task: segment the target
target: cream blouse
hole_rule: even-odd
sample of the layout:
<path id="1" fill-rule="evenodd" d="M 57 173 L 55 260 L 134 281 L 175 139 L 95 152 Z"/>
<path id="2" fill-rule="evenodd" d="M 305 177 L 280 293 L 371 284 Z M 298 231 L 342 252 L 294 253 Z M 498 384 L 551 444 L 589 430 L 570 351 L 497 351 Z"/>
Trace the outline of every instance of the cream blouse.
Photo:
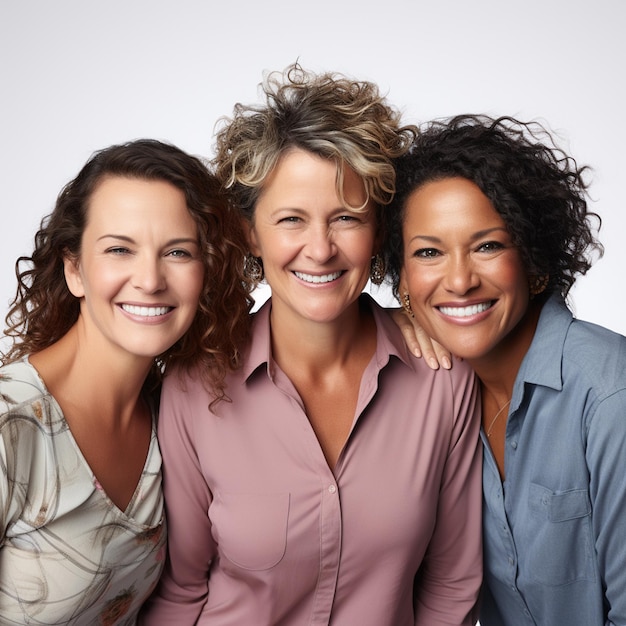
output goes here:
<path id="1" fill-rule="evenodd" d="M 120 511 L 102 489 L 80 451 L 57 402 L 50 394 L 35 369 L 26 359 L 0 368 L 0 624 L 85 624 L 126 625 L 135 624 L 138 610 L 157 582 L 162 568 L 165 545 L 161 483 L 161 458 L 154 429 L 145 466 L 135 492 L 126 510 Z"/>

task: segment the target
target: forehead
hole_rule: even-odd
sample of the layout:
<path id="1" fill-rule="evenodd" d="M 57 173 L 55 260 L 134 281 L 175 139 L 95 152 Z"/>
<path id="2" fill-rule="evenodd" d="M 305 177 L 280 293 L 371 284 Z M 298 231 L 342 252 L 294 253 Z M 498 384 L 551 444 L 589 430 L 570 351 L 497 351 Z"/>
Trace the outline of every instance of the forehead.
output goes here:
<path id="1" fill-rule="evenodd" d="M 426 182 L 412 192 L 408 197 L 405 204 L 405 221 L 429 221 L 435 223 L 445 220 L 484 220 L 504 225 L 504 222 L 489 199 L 476 184 L 466 178 L 454 177 Z"/>
<path id="2" fill-rule="evenodd" d="M 175 229 L 195 228 L 195 221 L 188 208 L 184 192 L 169 182 L 161 180 L 150 180 L 117 176 L 109 176 L 100 181 L 90 196 L 87 207 L 85 228 L 134 228 L 144 225 L 146 229 L 166 225 Z"/>
<path id="3" fill-rule="evenodd" d="M 338 187 L 339 166 L 333 158 L 326 158 L 302 149 L 295 148 L 287 151 L 281 156 L 274 169 L 263 184 L 257 205 L 262 206 L 281 204 L 295 208 L 311 208 L 332 205 L 336 207 L 343 207 Z M 343 195 L 346 202 L 350 207 L 362 207 L 368 198 L 364 182 L 352 168 L 344 164 L 343 168 Z"/>

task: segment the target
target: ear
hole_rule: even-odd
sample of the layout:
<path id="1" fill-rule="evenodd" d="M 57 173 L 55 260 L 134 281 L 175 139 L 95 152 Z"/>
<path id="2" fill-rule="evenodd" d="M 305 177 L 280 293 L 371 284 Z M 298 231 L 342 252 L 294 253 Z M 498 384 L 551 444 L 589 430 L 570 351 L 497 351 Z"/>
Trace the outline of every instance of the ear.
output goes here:
<path id="1" fill-rule="evenodd" d="M 80 298 L 85 295 L 82 278 L 80 270 L 80 266 L 78 258 L 73 256 L 65 252 L 63 260 L 65 281 L 69 290 L 75 297 Z"/>
<path id="2" fill-rule="evenodd" d="M 246 218 L 242 218 L 242 226 L 251 254 L 256 257 L 261 257 L 260 249 L 256 232 L 252 221 Z"/>

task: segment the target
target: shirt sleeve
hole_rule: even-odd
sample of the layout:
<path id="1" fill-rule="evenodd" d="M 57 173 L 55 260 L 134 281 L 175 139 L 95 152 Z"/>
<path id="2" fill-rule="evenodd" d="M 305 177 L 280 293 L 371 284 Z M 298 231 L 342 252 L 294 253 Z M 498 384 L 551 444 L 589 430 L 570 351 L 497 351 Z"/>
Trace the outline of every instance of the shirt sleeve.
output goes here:
<path id="1" fill-rule="evenodd" d="M 211 497 L 194 445 L 195 440 L 193 424 L 195 419 L 202 419 L 203 415 L 193 415 L 199 410 L 193 406 L 193 398 L 199 396 L 189 390 L 182 392 L 176 374 L 165 379 L 162 395 L 158 429 L 158 435 L 163 461 L 163 478 L 168 538 L 167 561 L 157 589 L 144 608 L 138 624 L 154 626 L 177 624 L 181 626 L 195 624 L 206 601 L 208 593 L 208 578 L 211 562 L 216 552 L 216 546 L 212 538 L 208 513 Z M 203 411 L 208 411 L 208 396 Z M 187 386 L 193 385 L 189 380 Z"/>
<path id="2" fill-rule="evenodd" d="M 606 626 L 626 624 L 626 566 L 626 545 L 623 540 L 626 535 L 626 483 L 624 479 L 624 452 L 626 448 L 626 390 L 622 389 L 600 402 L 590 421 L 587 443 L 586 457 L 590 476 L 590 495 L 592 510 L 592 522 L 599 568 L 602 579 L 602 586 L 605 590 Z"/>
<path id="3" fill-rule="evenodd" d="M 456 380 L 454 392 L 455 412 L 448 456 L 443 474 L 437 509 L 436 525 L 416 582 L 415 626 L 471 626 L 477 622 L 477 601 L 482 579 L 482 472 L 482 445 L 479 438 L 480 420 L 478 393 L 474 376 L 468 372 L 464 377 Z"/>

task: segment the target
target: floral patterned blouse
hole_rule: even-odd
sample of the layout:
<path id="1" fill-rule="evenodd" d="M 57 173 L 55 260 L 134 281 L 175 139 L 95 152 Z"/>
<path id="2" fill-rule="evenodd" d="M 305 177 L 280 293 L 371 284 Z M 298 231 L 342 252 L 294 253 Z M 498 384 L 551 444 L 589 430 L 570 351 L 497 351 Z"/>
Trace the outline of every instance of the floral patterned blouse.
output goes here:
<path id="1" fill-rule="evenodd" d="M 73 438 L 63 414 L 36 371 L 26 359 L 0 368 L 0 624 L 135 625 L 139 608 L 155 586 L 161 572 L 165 549 L 165 530 L 161 484 L 161 458 L 154 429 L 145 466 L 134 494 L 125 512 L 118 509 L 101 488 Z"/>

